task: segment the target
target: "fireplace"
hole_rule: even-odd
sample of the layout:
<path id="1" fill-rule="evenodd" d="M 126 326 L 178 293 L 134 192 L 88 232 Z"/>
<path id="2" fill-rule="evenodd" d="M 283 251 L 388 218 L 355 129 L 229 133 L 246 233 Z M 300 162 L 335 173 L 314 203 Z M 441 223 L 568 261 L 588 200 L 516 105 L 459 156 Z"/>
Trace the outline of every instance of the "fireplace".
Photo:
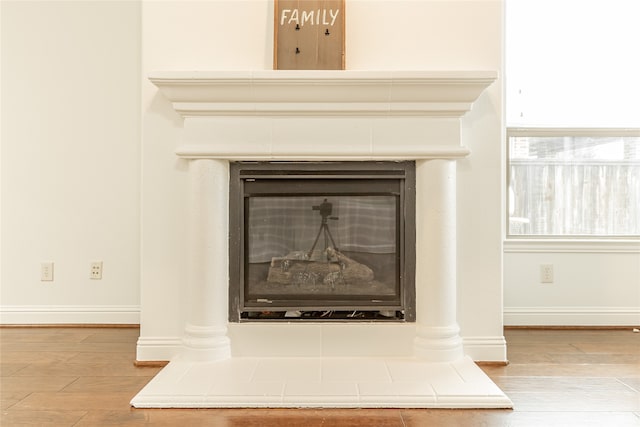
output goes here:
<path id="1" fill-rule="evenodd" d="M 131 402 L 135 407 L 348 407 L 497 408 L 511 407 L 511 402 L 465 353 L 457 319 L 456 291 L 457 253 L 456 162 L 470 154 L 461 142 L 461 119 L 497 75 L 492 71 L 261 71 L 158 72 L 149 77 L 184 120 L 176 153 L 185 166 L 188 219 L 186 229 L 184 300 L 185 325 L 178 354 Z M 279 297 L 272 291 L 262 295 L 249 285 L 246 300 L 229 289 L 232 269 L 245 281 L 253 257 L 274 267 L 274 281 L 281 281 L 295 264 L 307 264 L 325 252 L 320 268 L 329 269 L 350 263 L 335 252 L 366 265 L 367 261 L 358 254 L 366 244 L 356 240 L 353 250 L 334 234 L 348 215 L 341 211 L 351 197 L 370 211 L 374 205 L 359 175 L 346 165 L 363 166 L 363 162 L 384 163 L 408 162 L 407 175 L 415 168 L 415 209 L 406 203 L 410 180 L 390 191 L 380 186 L 373 195 L 381 204 L 396 240 L 377 241 L 387 252 L 406 252 L 415 240 L 415 269 L 406 256 L 389 269 L 401 271 L 390 283 L 414 273 L 415 305 L 409 301 L 407 287 L 388 295 L 389 301 L 368 295 L 369 302 L 355 308 L 352 301 L 332 301 L 330 271 L 324 272 L 322 304 L 317 307 L 308 293 L 291 292 L 296 305 L 278 301 L 278 310 L 269 310 Z M 234 203 L 245 209 L 252 198 L 265 199 L 259 209 L 282 209 L 284 201 L 309 215 L 313 241 L 262 253 L 260 243 L 243 251 L 232 246 L 250 239 L 234 229 L 256 220 L 257 213 L 230 218 L 229 207 Z M 352 311 L 392 313 L 391 321 L 302 320 L 250 321 L 250 313 L 266 311 L 338 311 L 342 303 Z M 314 183 L 330 180 L 331 172 L 323 170 L 312 180 L 304 174 L 312 163 L 339 167 L 336 181 L 360 185 L 356 190 L 337 195 L 325 185 L 313 190 Z M 257 164 L 277 165 L 278 185 L 263 186 L 265 181 L 274 181 Z M 232 175 L 238 173 L 236 184 L 245 186 L 248 192 L 229 190 Z M 415 213 L 415 230 L 411 230 L 413 220 L 401 222 L 402 210 Z M 304 274 L 281 285 L 290 288 L 303 284 Z M 398 208 L 396 193 L 404 191 L 405 203 Z M 380 177 L 383 172 L 365 168 L 364 174 Z M 341 287 L 339 275 L 334 275 L 333 288 Z M 294 190 L 301 183 L 313 189 Z"/>
<path id="2" fill-rule="evenodd" d="M 415 321 L 415 163 L 409 162 L 233 162 L 230 169 L 230 321 L 248 320 L 365 321 Z"/>

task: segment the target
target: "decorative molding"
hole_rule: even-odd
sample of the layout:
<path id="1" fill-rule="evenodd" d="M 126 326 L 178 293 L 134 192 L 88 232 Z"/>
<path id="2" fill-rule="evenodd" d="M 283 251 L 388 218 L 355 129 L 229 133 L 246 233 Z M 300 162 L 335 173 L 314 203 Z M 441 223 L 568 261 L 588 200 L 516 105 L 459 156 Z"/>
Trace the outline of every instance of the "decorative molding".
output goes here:
<path id="1" fill-rule="evenodd" d="M 248 153 L 240 147 L 229 146 L 218 150 L 209 145 L 205 146 L 197 144 L 185 144 L 177 148 L 176 153 L 179 157 L 187 159 L 207 158 L 233 160 L 240 159 L 250 161 L 266 161 L 270 160 L 289 161 L 355 161 L 378 160 L 404 160 L 408 158 L 416 160 L 439 159 L 460 159 L 470 155 L 470 150 L 465 147 L 433 146 L 417 146 L 411 151 L 405 150 L 396 155 L 390 155 L 385 152 L 376 152 L 366 148 L 359 151 L 352 146 L 349 153 L 340 152 L 328 153 L 310 153 L 303 148 L 298 152 L 290 150 L 285 154 L 274 154 L 270 152 L 262 153 L 258 152 Z"/>
<path id="2" fill-rule="evenodd" d="M 472 105 L 482 92 L 497 79 L 497 71 L 387 71 L 325 70 L 258 70 L 254 71 L 161 71 L 150 73 L 149 78 L 173 104 L 174 109 L 184 117 L 242 115 L 276 116 L 280 115 L 295 116 L 417 116 L 460 117 L 470 110 Z"/>
<path id="3" fill-rule="evenodd" d="M 371 116 L 375 115 L 388 116 L 415 116 L 460 117 L 471 109 L 472 103 L 369 103 L 315 103 L 311 104 L 301 103 L 279 103 L 271 102 L 227 104 L 223 103 L 193 102 L 173 102 L 174 109 L 184 117 L 253 115 L 268 116 L 308 116 L 312 117 L 341 115 L 342 116 Z"/>
<path id="4" fill-rule="evenodd" d="M 504 307 L 504 322 L 505 326 L 556 326 L 560 325 L 565 326 L 635 326 L 640 325 L 640 308 L 633 307 L 520 307 Z"/>
<path id="5" fill-rule="evenodd" d="M 148 77 L 184 119 L 184 134 L 175 153 L 182 158 L 257 161 L 332 161 L 462 159 L 471 152 L 460 144 L 460 120 L 482 93 L 497 77 L 496 71 L 421 71 L 261 70 L 257 71 L 206 71 L 198 72 L 176 71 L 154 72 Z"/>
<path id="6" fill-rule="evenodd" d="M 628 239 L 594 240 L 596 239 L 583 240 L 527 239 L 505 239 L 503 246 L 505 253 L 628 253 L 635 254 L 640 253 L 640 240 Z"/>
<path id="7" fill-rule="evenodd" d="M 43 324 L 47 325 L 56 324 L 140 324 L 140 306 L 109 306 L 53 305 L 5 305 L 0 307 L 0 324 L 4 325 L 19 324 Z"/>

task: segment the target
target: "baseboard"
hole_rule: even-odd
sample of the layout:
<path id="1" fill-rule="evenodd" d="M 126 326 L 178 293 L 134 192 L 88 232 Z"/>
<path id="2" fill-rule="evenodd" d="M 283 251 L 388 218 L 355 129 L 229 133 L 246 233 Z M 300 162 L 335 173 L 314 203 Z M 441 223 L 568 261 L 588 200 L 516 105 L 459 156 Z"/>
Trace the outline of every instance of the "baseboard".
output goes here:
<path id="1" fill-rule="evenodd" d="M 583 326 L 587 327 L 608 326 L 635 326 L 640 325 L 640 308 L 624 307 L 504 307 L 504 326 L 529 326 L 533 325 L 538 326 Z"/>
<path id="2" fill-rule="evenodd" d="M 140 324 L 140 306 L 107 306 L 99 305 L 95 306 L 45 305 L 21 306 L 0 306 L 0 325 L 22 325 L 91 324 Z"/>
<path id="3" fill-rule="evenodd" d="M 508 325 L 504 326 L 504 330 L 526 330 L 549 331 L 556 331 L 560 330 L 567 331 L 622 331 L 636 330 L 636 326 L 632 325 L 600 325 L 596 326 L 592 325 L 589 326 L 575 325 L 570 326 L 566 325 Z"/>
<path id="4" fill-rule="evenodd" d="M 163 363 L 178 355 L 182 347 L 182 339 L 179 337 L 139 337 L 137 344 L 137 349 L 136 362 L 142 365 L 146 363 Z M 463 338 L 464 353 L 475 361 L 482 362 L 504 364 L 508 363 L 506 356 L 506 342 L 504 336 L 491 336 L 489 337 L 477 337 Z"/>
<path id="5" fill-rule="evenodd" d="M 480 336 L 478 337 L 463 337 L 463 345 L 465 354 L 472 358 L 475 362 L 507 363 L 507 348 L 504 336 L 488 336 L 484 337 Z"/>
<path id="6" fill-rule="evenodd" d="M 174 356 L 178 355 L 182 347 L 182 337 L 141 337 L 138 338 L 136 350 L 136 363 L 141 364 L 149 362 L 155 363 L 168 361 L 174 358 Z"/>

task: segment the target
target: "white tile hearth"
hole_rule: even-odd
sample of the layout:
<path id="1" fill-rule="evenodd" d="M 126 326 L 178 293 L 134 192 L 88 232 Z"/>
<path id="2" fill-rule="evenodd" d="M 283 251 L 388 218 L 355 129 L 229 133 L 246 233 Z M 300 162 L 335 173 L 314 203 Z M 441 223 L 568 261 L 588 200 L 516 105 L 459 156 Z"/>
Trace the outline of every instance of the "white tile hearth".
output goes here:
<path id="1" fill-rule="evenodd" d="M 177 359 L 164 368 L 131 402 L 134 407 L 142 408 L 167 407 L 179 408 L 288 407 L 328 407 L 361 408 L 391 407 L 404 408 L 512 408 L 512 402 L 467 356 L 455 362 L 430 363 L 414 358 L 249 358 L 235 357 L 226 360 L 209 362 L 194 362 Z"/>

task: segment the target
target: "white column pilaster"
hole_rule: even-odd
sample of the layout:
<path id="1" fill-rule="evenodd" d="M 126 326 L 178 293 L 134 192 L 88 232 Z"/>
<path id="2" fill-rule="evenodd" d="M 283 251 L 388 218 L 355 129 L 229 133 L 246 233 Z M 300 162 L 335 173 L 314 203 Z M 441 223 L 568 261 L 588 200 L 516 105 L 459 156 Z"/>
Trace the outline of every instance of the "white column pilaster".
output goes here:
<path id="1" fill-rule="evenodd" d="M 183 340 L 184 350 L 181 357 L 191 360 L 201 361 L 226 359 L 231 356 L 230 341 L 227 335 L 228 313 L 228 208 L 229 168 L 228 161 L 209 159 L 189 160 L 189 205 L 187 281 L 187 318 Z"/>
<path id="2" fill-rule="evenodd" d="M 433 362 L 444 362 L 456 360 L 463 357 L 463 348 L 456 316 L 456 160 L 437 159 L 416 161 L 416 319 L 417 325 L 414 346 L 415 355 Z"/>

